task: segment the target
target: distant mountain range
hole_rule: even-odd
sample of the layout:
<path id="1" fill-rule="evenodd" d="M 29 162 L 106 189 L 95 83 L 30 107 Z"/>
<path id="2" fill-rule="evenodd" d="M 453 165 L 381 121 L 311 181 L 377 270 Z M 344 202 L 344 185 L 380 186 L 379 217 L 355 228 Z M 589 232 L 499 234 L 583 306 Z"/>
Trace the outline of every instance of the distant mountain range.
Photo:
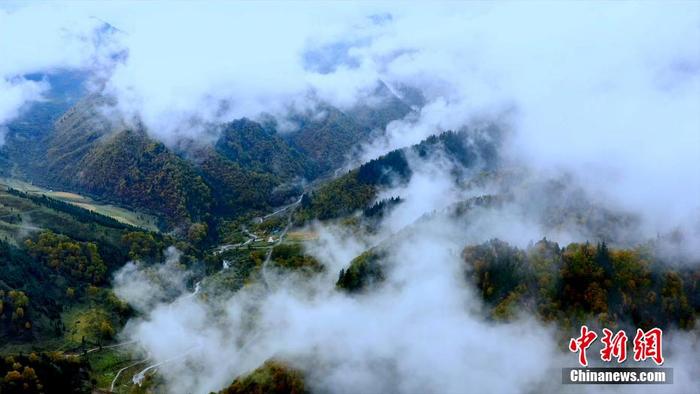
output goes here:
<path id="1" fill-rule="evenodd" d="M 72 71 L 61 71 L 53 74 L 31 76 L 38 79 L 45 78 L 52 84 L 46 100 L 29 106 L 20 117 L 8 125 L 5 145 L 0 150 L 1 175 L 21 178 L 45 186 L 71 190 L 161 216 L 167 230 L 200 222 L 210 222 L 217 218 L 233 218 L 286 203 L 301 193 L 298 185 L 303 181 L 310 181 L 343 165 L 353 148 L 366 141 L 373 130 L 382 129 L 391 121 L 403 117 L 411 111 L 411 103 L 400 100 L 385 84 L 379 84 L 376 92 L 377 102 L 373 105 L 364 104 L 346 111 L 323 104 L 318 113 L 299 113 L 289 116 L 298 130 L 282 133 L 278 132 L 274 121 L 241 119 L 220 126 L 219 138 L 212 146 L 203 146 L 194 141 L 169 147 L 154 139 L 142 125 L 128 125 L 120 120 L 108 117 L 105 113 L 114 103 L 107 97 L 89 92 L 86 86 L 89 75 Z"/>

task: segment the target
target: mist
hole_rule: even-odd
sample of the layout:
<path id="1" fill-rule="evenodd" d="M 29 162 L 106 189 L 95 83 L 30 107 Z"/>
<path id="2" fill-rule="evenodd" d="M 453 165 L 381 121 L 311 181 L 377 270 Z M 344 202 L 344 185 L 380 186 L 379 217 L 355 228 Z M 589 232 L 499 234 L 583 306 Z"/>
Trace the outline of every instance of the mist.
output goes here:
<path id="1" fill-rule="evenodd" d="M 644 215 L 647 235 L 671 231 L 678 226 L 697 232 L 700 214 L 700 177 L 699 168 L 700 136 L 700 6 L 692 2 L 596 3 L 555 4 L 537 3 L 456 3 L 428 5 L 283 3 L 216 3 L 206 7 L 184 2 L 172 4 L 112 2 L 98 6 L 84 2 L 61 8 L 40 2 L 1 10 L 0 53 L 5 60 L 0 68 L 0 87 L 6 92 L 0 104 L 0 124 L 16 116 L 23 104 L 40 99 L 47 85 L 22 78 L 25 73 L 67 67 L 101 69 L 106 77 L 101 92 L 116 97 L 122 117 L 144 123 L 149 133 L 170 145 L 184 139 L 214 141 L 217 124 L 243 117 L 255 119 L 263 114 L 276 116 L 282 126 L 289 113 L 313 110 L 322 103 L 345 109 L 359 102 L 372 102 L 371 93 L 379 80 L 392 87 L 409 86 L 420 90 L 426 103 L 405 119 L 394 120 L 376 139 L 365 143 L 361 159 L 367 160 L 397 148 L 413 144 L 436 132 L 487 122 L 507 122 L 514 131 L 505 149 L 513 163 L 546 174 L 568 173 L 578 178 L 589 192 Z M 95 40 L 95 27 L 104 21 L 119 29 L 107 39 Z M 117 47 L 129 54 L 109 64 L 98 55 L 114 52 Z M 50 49 L 35 56 L 29 49 L 41 42 Z"/>
<path id="2" fill-rule="evenodd" d="M 303 370 L 311 389 L 320 392 L 433 392 L 456 393 L 468 391 L 470 387 L 482 387 L 487 392 L 514 392 L 547 379 L 545 365 L 557 358 L 556 345 L 552 340 L 552 329 L 526 316 L 512 324 L 487 323 L 479 316 L 480 304 L 464 281 L 459 254 L 462 234 L 449 223 L 439 221 L 424 224 L 392 246 L 389 259 L 392 269 L 388 282 L 371 293 L 355 296 L 334 290 L 338 272 L 333 270 L 311 280 L 272 271 L 264 273 L 263 283 L 246 287 L 230 298 L 204 301 L 186 294 L 174 302 L 160 305 L 141 319 L 132 320 L 122 334 L 129 339 L 135 339 L 155 361 L 171 360 L 159 367 L 171 392 L 202 392 L 219 389 L 230 383 L 232 377 L 252 370 L 269 358 L 282 359 Z M 337 254 L 343 254 L 343 244 L 324 242 Z M 322 253 L 326 250 L 321 245 L 314 253 Z M 494 365 L 509 371 L 505 376 Z M 530 363 L 520 363 L 523 358 L 531 359 Z M 335 266 L 348 264 L 337 260 Z"/>
<path id="3" fill-rule="evenodd" d="M 68 69 L 92 70 L 97 76 L 111 68 L 112 55 L 121 48 L 117 42 L 100 38 L 103 22 L 78 10 L 47 3 L 35 3 L 30 5 L 8 2 L 0 5 L 0 75 L 0 148 L 4 143 L 4 139 L 7 132 L 7 124 L 16 118 L 31 104 L 46 100 L 46 95 L 51 87 L 46 77 L 40 79 L 30 78 L 30 74 L 40 75 Z"/>
<path id="4" fill-rule="evenodd" d="M 477 386 L 481 392 L 561 392 L 560 367 L 575 366 L 575 359 L 559 344 L 560 327 L 543 323 L 524 311 L 505 323 L 485 318 L 483 303 L 467 280 L 460 252 L 464 246 L 481 243 L 495 237 L 523 247 L 545 236 L 562 242 L 586 240 L 585 232 L 568 222 L 555 231 L 541 223 L 541 210 L 531 210 L 533 204 L 526 193 L 505 204 L 492 207 L 475 207 L 462 216 L 450 215 L 450 205 L 487 191 L 461 187 L 448 168 L 456 164 L 440 155 L 428 159 L 411 157 L 408 163 L 415 172 L 408 184 L 387 187 L 381 196 L 400 196 L 405 200 L 386 216 L 375 233 L 358 232 L 336 223 L 313 223 L 311 229 L 321 235 L 317 241 L 307 243 L 305 249 L 325 265 L 326 271 L 312 276 L 264 266 L 252 282 L 231 295 L 210 295 L 205 278 L 203 295 L 183 290 L 180 298 L 158 304 L 142 316 L 131 320 L 121 334 L 123 340 L 134 341 L 164 378 L 169 393 L 216 391 L 231 383 L 233 377 L 250 372 L 269 359 L 281 360 L 301 370 L 311 391 L 325 393 L 416 393 L 465 393 Z M 353 294 L 336 289 L 337 273 L 355 257 L 369 249 L 384 251 L 385 281 L 365 292 Z M 691 350 L 699 345 L 697 330 L 689 332 L 666 331 L 666 365 L 675 368 L 676 383 L 667 392 L 683 392 L 685 386 L 699 383 L 693 372 L 698 365 Z M 604 389 L 610 392 L 654 392 L 652 387 Z M 566 392 L 589 392 L 589 387 L 565 387 Z M 115 291 L 125 293 L 126 283 L 117 281 Z M 133 270 L 127 265 L 116 277 Z M 149 291 L 139 293 L 152 300 Z"/>

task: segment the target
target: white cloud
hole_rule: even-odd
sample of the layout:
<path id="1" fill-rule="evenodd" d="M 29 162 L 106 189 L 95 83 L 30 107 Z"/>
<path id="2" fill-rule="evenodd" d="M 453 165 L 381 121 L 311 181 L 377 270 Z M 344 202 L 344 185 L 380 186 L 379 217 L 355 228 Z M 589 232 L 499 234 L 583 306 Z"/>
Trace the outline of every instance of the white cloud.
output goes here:
<path id="1" fill-rule="evenodd" d="M 696 3 L 623 3 L 589 4 L 508 3 L 500 4 L 464 3 L 410 5 L 350 3 L 337 4 L 317 3 L 214 3 L 210 4 L 149 2 L 142 4 L 111 2 L 107 4 L 77 3 L 56 7 L 42 3 L 2 14 L 0 51 L 6 59 L 0 67 L 3 78 L 36 69 L 87 65 L 95 52 L 89 37 L 98 19 L 108 21 L 123 31 L 118 40 L 129 50 L 128 60 L 117 66 L 106 86 L 119 97 L 119 106 L 129 115 L 139 115 L 153 135 L 169 143 L 183 137 L 204 138 L 207 124 L 267 112 L 282 116 L 291 108 L 306 108 L 321 100 L 343 107 L 363 100 L 377 80 L 420 87 L 428 101 L 416 119 L 399 120 L 388 127 L 386 137 L 369 146 L 365 158 L 418 141 L 440 129 L 454 129 L 477 120 L 506 116 L 515 129 L 510 156 L 540 170 L 565 169 L 578 175 L 597 193 L 603 191 L 618 203 L 647 212 L 652 230 L 699 216 L 700 172 L 696 171 L 700 149 L 700 47 L 700 6 Z M 35 85 L 20 80 L 4 98 L 0 113 L 16 114 L 19 103 L 38 97 Z M 308 64 L 314 52 L 318 62 L 332 63 L 325 68 Z"/>
<path id="2" fill-rule="evenodd" d="M 94 32 L 101 22 L 73 9 L 56 4 L 46 4 L 29 7 L 21 6 L 0 8 L 0 75 L 0 125 L 4 125 L 17 117 L 25 104 L 42 100 L 49 86 L 45 81 L 26 78 L 26 74 L 45 72 L 65 68 L 82 68 L 94 66 L 99 62 L 99 54 L 103 54 L 94 41 Z M 0 143 L 4 136 L 0 131 Z"/>
<path id="3" fill-rule="evenodd" d="M 417 120 L 407 119 L 389 124 L 386 139 L 374 141 L 368 148 L 368 158 L 394 148 L 414 143 L 439 129 L 453 128 L 492 117 L 505 118 L 514 128 L 513 138 L 508 145 L 508 157 L 537 171 L 552 173 L 566 171 L 575 174 L 593 194 L 605 196 L 613 202 L 644 214 L 650 235 L 677 225 L 696 226 L 700 215 L 700 113 L 700 15 L 698 3 L 626 3 L 598 4 L 582 3 L 516 3 L 489 5 L 454 4 L 448 9 L 405 8 L 397 12 L 390 27 L 363 51 L 367 59 L 385 59 L 397 51 L 403 54 L 385 64 L 379 62 L 387 80 L 413 84 L 422 88 L 428 100 Z"/>
<path id="4" fill-rule="evenodd" d="M 337 270 L 330 270 L 318 280 L 294 281 L 287 277 L 267 276 L 266 286 L 247 286 L 230 298 L 216 299 L 184 296 L 172 303 L 158 305 L 142 319 L 131 320 L 125 332 L 128 338 L 136 340 L 152 356 L 154 364 L 160 363 L 159 372 L 166 378 L 168 391 L 173 393 L 216 391 L 230 383 L 233 377 L 255 368 L 268 358 L 277 357 L 290 361 L 294 366 L 303 370 L 310 388 L 322 392 L 346 393 L 421 392 L 462 393 L 473 387 L 481 387 L 483 392 L 516 392 L 548 378 L 546 366 L 558 357 L 551 328 L 545 327 L 529 318 L 505 324 L 486 323 L 480 316 L 480 303 L 464 283 L 464 274 L 458 246 L 463 235 L 449 223 L 440 220 L 424 224 L 399 240 L 389 250 L 388 261 L 392 267 L 385 285 L 369 294 L 353 296 L 335 290 Z M 320 257 L 351 255 L 356 252 L 355 242 L 326 242 L 317 251 Z M 328 267 L 343 266 L 348 261 L 333 261 Z M 348 254 L 338 251 L 348 246 Z M 499 368 L 509 371 L 504 375 Z"/>

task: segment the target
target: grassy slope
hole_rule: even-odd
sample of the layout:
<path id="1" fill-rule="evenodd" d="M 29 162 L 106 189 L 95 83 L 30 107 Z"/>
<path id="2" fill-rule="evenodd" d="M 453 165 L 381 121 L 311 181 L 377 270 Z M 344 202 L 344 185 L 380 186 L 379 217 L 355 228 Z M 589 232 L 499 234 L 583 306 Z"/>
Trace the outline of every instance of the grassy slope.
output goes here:
<path id="1" fill-rule="evenodd" d="M 139 212 L 110 204 L 101 203 L 89 197 L 69 192 L 51 190 L 16 179 L 8 178 L 0 178 L 0 188 L 5 187 L 10 187 L 17 190 L 34 195 L 43 195 L 81 207 L 112 218 L 126 224 L 133 226 L 142 228 L 148 231 L 158 232 L 157 219 L 155 216 Z"/>

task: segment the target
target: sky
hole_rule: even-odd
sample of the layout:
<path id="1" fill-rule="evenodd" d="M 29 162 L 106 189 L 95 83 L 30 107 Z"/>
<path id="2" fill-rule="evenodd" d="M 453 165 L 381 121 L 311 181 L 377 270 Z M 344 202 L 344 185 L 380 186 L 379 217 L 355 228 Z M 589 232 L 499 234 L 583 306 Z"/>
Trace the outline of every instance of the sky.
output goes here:
<path id="1" fill-rule="evenodd" d="M 292 111 L 313 109 L 320 103 L 329 103 L 342 109 L 367 100 L 378 82 L 420 88 L 427 100 L 417 115 L 390 123 L 382 138 L 365 143 L 364 160 L 415 142 L 437 132 L 485 121 L 507 122 L 515 130 L 507 151 L 514 162 L 542 172 L 566 173 L 580 179 L 593 193 L 618 205 L 645 213 L 650 233 L 677 225 L 696 226 L 700 211 L 700 159 L 700 5 L 696 2 L 576 2 L 446 3 L 412 4 L 349 2 L 336 3 L 218 2 L 112 2 L 4 3 L 0 11 L 0 125 L 8 123 L 26 103 L 42 99 L 48 83 L 23 79 L 25 73 L 66 68 L 89 68 L 105 80 L 104 91 L 118 98 L 118 106 L 126 118 L 141 120 L 153 136 L 171 145 L 182 139 L 206 139 L 211 125 L 243 117 L 255 118 L 266 112 L 282 119 Z M 96 35 L 102 22 L 108 22 L 119 31 Z M 127 59 L 115 62 L 109 56 L 125 49 Z"/>

